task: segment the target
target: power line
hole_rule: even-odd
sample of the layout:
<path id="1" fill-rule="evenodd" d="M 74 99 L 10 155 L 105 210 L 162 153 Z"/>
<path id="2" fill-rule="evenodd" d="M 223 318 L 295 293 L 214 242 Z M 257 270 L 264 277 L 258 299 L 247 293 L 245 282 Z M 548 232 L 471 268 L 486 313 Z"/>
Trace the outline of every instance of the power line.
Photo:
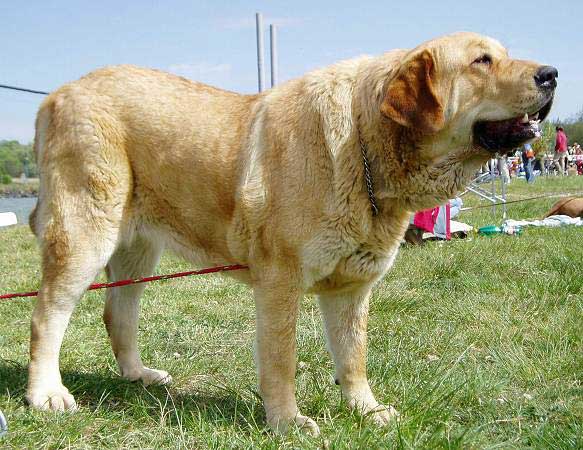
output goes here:
<path id="1" fill-rule="evenodd" d="M 49 95 L 49 92 L 42 91 L 29 89 L 6 85 L 0 84 L 0 88 L 12 90 L 25 92 L 44 95 Z"/>
<path id="2" fill-rule="evenodd" d="M 466 211 L 500 205 L 506 205 L 519 202 L 528 201 L 545 198 L 560 198 L 578 196 L 583 194 L 583 192 L 577 192 L 573 193 L 552 193 L 531 197 L 495 203 L 491 203 L 483 205 L 481 205 L 466 207 L 461 208 L 460 211 Z"/>

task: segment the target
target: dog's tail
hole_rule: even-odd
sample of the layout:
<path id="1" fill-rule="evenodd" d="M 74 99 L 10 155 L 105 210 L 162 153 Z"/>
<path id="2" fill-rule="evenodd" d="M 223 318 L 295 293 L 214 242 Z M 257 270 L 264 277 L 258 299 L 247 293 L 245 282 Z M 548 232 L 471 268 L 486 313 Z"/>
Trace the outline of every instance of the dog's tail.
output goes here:
<path id="1" fill-rule="evenodd" d="M 38 231 L 37 219 L 38 211 L 43 201 L 43 191 L 42 187 L 43 183 L 42 166 L 42 158 L 46 148 L 46 136 L 52 116 L 51 112 L 53 108 L 54 103 L 53 99 L 50 97 L 42 103 L 37 115 L 35 125 L 35 135 L 33 147 L 36 162 L 39 173 L 39 189 L 37 202 L 29 216 L 29 226 L 34 234 L 38 237 L 39 229 Z"/>
<path id="2" fill-rule="evenodd" d="M 29 216 L 28 220 L 29 226 L 31 230 L 35 236 L 39 236 L 38 235 L 36 228 L 36 205 L 35 205 L 32 210 Z"/>

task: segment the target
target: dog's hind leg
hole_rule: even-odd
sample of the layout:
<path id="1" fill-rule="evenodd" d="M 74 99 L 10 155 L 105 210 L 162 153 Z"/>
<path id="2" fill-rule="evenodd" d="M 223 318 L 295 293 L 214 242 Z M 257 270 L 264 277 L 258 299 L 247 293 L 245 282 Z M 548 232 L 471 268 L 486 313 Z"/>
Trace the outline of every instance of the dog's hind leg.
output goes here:
<path id="1" fill-rule="evenodd" d="M 57 206 L 53 201 L 47 221 L 43 226 L 39 238 L 42 251 L 42 281 L 32 318 L 31 331 L 29 377 L 26 399 L 34 408 L 56 410 L 75 409 L 76 405 L 73 397 L 62 383 L 59 367 L 59 354 L 64 334 L 75 305 L 114 251 L 117 231 L 108 221 L 84 220 L 80 211 L 84 209 L 83 201 L 78 197 L 74 200 L 63 195 L 61 199 L 65 201 Z M 43 213 L 45 206 L 41 204 L 39 213 Z M 71 202 L 76 206 L 71 208 Z"/>
<path id="2" fill-rule="evenodd" d="M 139 308 L 140 297 L 144 290 L 146 284 L 136 284 L 109 289 L 106 294 L 106 300 L 103 317 L 111 342 L 112 348 L 118 363 L 120 373 L 123 377 L 133 381 L 140 380 L 146 385 L 157 383 L 164 384 L 170 382 L 171 378 L 167 372 L 149 368 L 144 366 L 138 352 L 137 339 Z M 119 247 L 110 260 L 106 268 L 107 274 L 110 281 L 114 281 L 130 278 L 138 278 L 151 275 L 158 262 L 163 246 L 154 241 L 138 235 L 131 243 Z"/>
<path id="3" fill-rule="evenodd" d="M 41 409 L 62 410 L 76 408 L 75 400 L 62 383 L 59 367 L 59 354 L 65 331 L 76 303 L 99 272 L 104 268 L 117 247 L 123 218 L 131 197 L 132 185 L 131 172 L 120 135 L 111 123 L 107 129 L 98 125 L 104 121 L 90 118 L 98 114 L 99 109 L 93 109 L 88 96 L 64 89 L 50 95 L 43 103 L 37 117 L 35 149 L 41 174 L 39 200 L 31 220 L 33 230 L 37 236 L 42 256 L 42 280 L 32 318 L 31 331 L 29 377 L 26 398 L 31 406 Z"/>

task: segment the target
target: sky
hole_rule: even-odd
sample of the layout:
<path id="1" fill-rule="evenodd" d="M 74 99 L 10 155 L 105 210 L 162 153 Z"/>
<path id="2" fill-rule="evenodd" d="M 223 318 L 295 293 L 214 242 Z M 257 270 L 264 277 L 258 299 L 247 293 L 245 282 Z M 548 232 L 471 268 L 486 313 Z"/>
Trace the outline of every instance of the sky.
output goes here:
<path id="1" fill-rule="evenodd" d="M 279 72 L 280 82 L 297 77 L 308 71 L 363 54 L 375 55 L 394 48 L 411 48 L 431 38 L 457 31 L 472 31 L 496 37 L 508 48 L 512 57 L 534 60 L 557 67 L 559 71 L 558 88 L 551 118 L 567 118 L 583 110 L 583 4 L 582 0 L 513 2 L 488 0 L 484 1 L 417 0 L 391 1 L 338 0 L 332 1 L 299 0 L 289 1 L 196 1 L 102 0 L 98 1 L 0 0 L 0 83 L 46 91 L 50 91 L 99 67 L 123 63 L 161 69 L 237 92 L 250 93 L 257 91 L 255 12 L 261 12 L 264 17 L 266 76 L 269 84 L 269 22 L 278 26 Z M 24 143 L 32 141 L 34 133 L 34 117 L 43 96 L 0 90 L 0 139 L 16 139 Z"/>

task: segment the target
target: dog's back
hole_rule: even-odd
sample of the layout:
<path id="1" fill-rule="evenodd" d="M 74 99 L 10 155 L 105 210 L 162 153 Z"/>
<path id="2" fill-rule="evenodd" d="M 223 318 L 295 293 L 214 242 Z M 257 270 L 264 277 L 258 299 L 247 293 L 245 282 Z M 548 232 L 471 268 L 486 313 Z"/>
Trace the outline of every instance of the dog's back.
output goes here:
<path id="1" fill-rule="evenodd" d="M 564 198 L 555 203 L 550 210 L 546 213 L 545 218 L 554 215 L 566 215 L 574 218 L 579 217 L 583 217 L 583 198 L 571 197 L 567 197 L 569 198 Z"/>
<path id="2" fill-rule="evenodd" d="M 95 226 L 100 229 L 113 227 L 111 232 L 117 235 L 121 226 L 136 218 L 155 226 L 164 226 L 190 234 L 203 244 L 211 238 L 216 227 L 204 223 L 205 217 L 220 217 L 224 222 L 233 212 L 237 178 L 240 174 L 239 149 L 244 142 L 254 97 L 236 94 L 162 72 L 130 66 L 116 66 L 98 70 L 53 92 L 43 103 L 37 115 L 35 149 L 41 174 L 39 201 L 29 220 L 30 227 L 43 241 L 72 232 L 76 237 Z M 80 226 L 78 231 L 70 229 L 48 234 L 43 232 L 47 224 L 54 224 L 59 229 L 74 223 L 76 219 L 79 223 L 88 222 L 91 226 Z M 201 184 L 204 179 L 208 189 L 192 190 L 192 186 Z M 92 232 L 87 238 L 92 242 L 97 234 Z M 190 225 L 203 223 L 196 231 Z"/>

